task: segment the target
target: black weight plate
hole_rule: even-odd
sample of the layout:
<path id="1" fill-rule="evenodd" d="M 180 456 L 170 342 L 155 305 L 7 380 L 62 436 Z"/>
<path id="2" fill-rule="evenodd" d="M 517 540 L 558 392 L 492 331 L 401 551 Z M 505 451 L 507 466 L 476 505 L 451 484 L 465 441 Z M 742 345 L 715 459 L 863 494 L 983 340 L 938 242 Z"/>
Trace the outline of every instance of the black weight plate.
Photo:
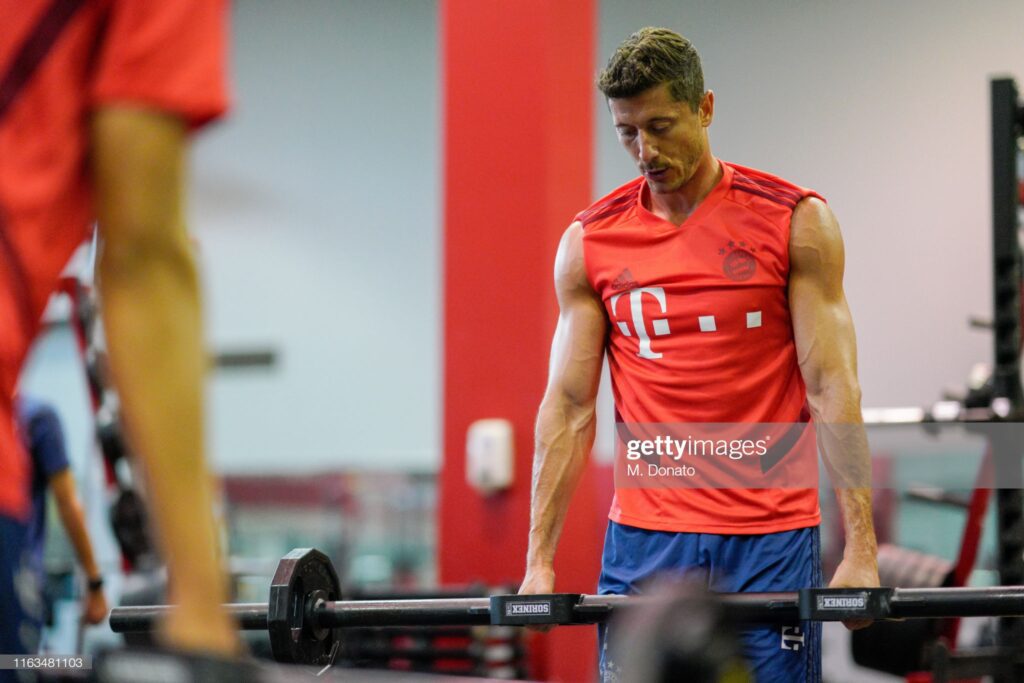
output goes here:
<path id="1" fill-rule="evenodd" d="M 283 557 L 273 578 L 269 593 L 268 628 L 272 652 L 276 661 L 313 665 L 328 664 L 335 643 L 340 637 L 340 629 L 318 629 L 311 619 L 310 603 L 315 593 L 326 600 L 339 600 L 341 596 L 340 580 L 329 558 L 318 550 L 307 548 L 293 550 Z"/>

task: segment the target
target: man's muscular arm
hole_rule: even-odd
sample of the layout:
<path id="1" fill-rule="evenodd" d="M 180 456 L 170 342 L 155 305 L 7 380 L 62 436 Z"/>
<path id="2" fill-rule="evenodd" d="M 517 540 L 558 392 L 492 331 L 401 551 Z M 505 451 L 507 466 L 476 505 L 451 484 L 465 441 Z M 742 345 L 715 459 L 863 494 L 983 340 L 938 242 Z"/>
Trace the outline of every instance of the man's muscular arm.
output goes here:
<path id="1" fill-rule="evenodd" d="M 555 283 L 560 312 L 551 351 L 548 382 L 537 420 L 527 572 L 520 593 L 548 593 L 554 590 L 554 555 L 570 500 L 593 444 L 595 431 L 595 406 L 600 377 L 607 323 L 601 301 L 591 287 L 586 276 L 583 255 L 581 224 L 575 223 L 567 229 L 560 243 L 555 265 Z"/>
<path id="2" fill-rule="evenodd" d="M 213 493 L 204 455 L 203 381 L 208 363 L 203 343 L 200 293 L 196 268 L 185 226 L 183 209 L 186 139 L 185 122 L 176 116 L 139 108 L 110 106 L 97 110 L 91 122 L 92 165 L 103 248 L 98 265 L 102 310 L 113 377 L 122 402 L 128 435 L 142 459 L 158 535 L 168 565 L 171 596 L 179 605 L 163 627 L 169 644 L 182 649 L 232 653 L 241 649 L 235 627 L 219 606 L 226 598 L 227 581 L 221 564 L 212 509 Z"/>
<path id="3" fill-rule="evenodd" d="M 790 257 L 789 301 L 799 365 L 807 388 L 808 403 L 814 420 L 818 439 L 840 506 L 846 539 L 843 559 L 829 585 L 833 587 L 878 586 L 877 547 L 872 519 L 870 454 L 861 414 L 861 395 L 857 374 L 855 332 L 842 284 L 844 268 L 844 248 L 838 224 L 830 209 L 820 200 L 808 197 L 798 205 L 793 215 L 789 247 Z M 846 623 L 849 628 L 861 628 L 871 622 L 857 621 Z"/>

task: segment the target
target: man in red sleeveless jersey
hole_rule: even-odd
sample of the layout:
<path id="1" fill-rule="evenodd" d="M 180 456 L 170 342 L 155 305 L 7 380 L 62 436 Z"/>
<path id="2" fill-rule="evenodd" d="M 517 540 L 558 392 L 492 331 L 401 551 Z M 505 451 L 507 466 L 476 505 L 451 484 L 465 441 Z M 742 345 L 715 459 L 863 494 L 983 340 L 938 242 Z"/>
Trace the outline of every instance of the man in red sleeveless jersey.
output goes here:
<path id="1" fill-rule="evenodd" d="M 539 411 L 527 572 L 521 592 L 554 592 L 553 558 L 569 502 L 594 439 L 595 405 L 603 356 L 607 353 L 620 432 L 638 425 L 671 424 L 795 425 L 812 419 L 837 495 L 846 534 L 844 558 L 829 584 L 833 586 L 877 586 L 876 542 L 872 525 L 868 446 L 861 418 L 854 329 L 842 287 L 844 253 L 838 223 L 820 195 L 764 172 L 721 161 L 711 154 L 707 130 L 714 115 L 714 93 L 705 90 L 699 56 L 689 41 L 668 29 L 646 28 L 621 43 L 598 80 L 619 138 L 642 174 L 578 214 L 561 240 L 556 260 L 556 290 L 561 310 L 553 344 L 548 386 Z M 804 485 L 772 487 L 688 487 L 625 485 L 617 478 L 599 584 L 600 593 L 632 593 L 656 573 L 695 572 L 715 591 L 783 591 L 821 585 L 816 448 L 794 447 L 781 457 Z M 820 623 L 798 623 L 743 630 L 744 651 L 758 683 L 820 680 Z M 602 632 L 601 672 L 605 681 L 615 680 L 619 669 L 608 656 Z"/>
<path id="2" fill-rule="evenodd" d="M 22 590 L 29 505 L 29 461 L 14 429 L 13 398 L 18 377 L 47 302 L 69 257 L 98 218 L 103 246 L 97 270 L 110 361 L 133 448 L 143 459 L 155 523 L 169 570 L 170 592 L 179 607 L 163 628 L 165 642 L 179 649 L 230 654 L 240 651 L 238 634 L 219 606 L 226 597 L 226 580 L 218 558 L 210 479 L 204 461 L 201 379 L 206 369 L 196 268 L 184 224 L 185 155 L 189 133 L 225 111 L 226 4 L 221 0 L 20 0 L 0 3 L 0 235 L 0 616 L 0 654 L 19 654 L 31 647 L 23 619 L 31 609 Z"/>

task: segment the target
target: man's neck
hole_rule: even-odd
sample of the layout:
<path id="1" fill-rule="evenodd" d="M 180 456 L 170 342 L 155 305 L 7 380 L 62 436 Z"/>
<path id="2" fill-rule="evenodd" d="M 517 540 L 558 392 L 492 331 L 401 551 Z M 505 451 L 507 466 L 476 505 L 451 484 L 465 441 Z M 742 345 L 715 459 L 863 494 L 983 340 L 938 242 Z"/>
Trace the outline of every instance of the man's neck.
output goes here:
<path id="1" fill-rule="evenodd" d="M 709 152 L 701 161 L 692 177 L 674 192 L 661 194 L 649 192 L 650 209 L 652 213 L 678 226 L 687 219 L 718 183 L 722 175 L 721 163 Z"/>

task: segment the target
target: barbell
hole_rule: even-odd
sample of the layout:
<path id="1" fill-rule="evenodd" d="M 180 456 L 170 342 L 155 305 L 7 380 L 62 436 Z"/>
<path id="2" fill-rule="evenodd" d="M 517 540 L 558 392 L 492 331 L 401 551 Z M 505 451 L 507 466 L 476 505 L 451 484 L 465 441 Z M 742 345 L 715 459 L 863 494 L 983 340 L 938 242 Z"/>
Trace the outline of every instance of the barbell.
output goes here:
<path id="1" fill-rule="evenodd" d="M 662 599 L 655 596 L 588 595 L 569 593 L 538 595 L 496 595 L 488 597 L 385 600 L 343 600 L 340 582 L 330 559 L 318 550 L 306 548 L 292 550 L 281 559 L 271 583 L 268 603 L 234 603 L 224 606 L 242 630 L 267 630 L 276 661 L 316 665 L 330 664 L 341 642 L 341 629 L 357 627 L 472 625 L 579 625 L 604 623 L 618 610 L 640 608 Z M 803 620 L 834 621 L 863 618 L 871 620 L 984 616 L 1024 616 L 1024 585 L 975 588 L 812 588 L 791 592 L 763 593 L 722 593 L 714 595 L 728 620 L 751 623 L 783 623 Z M 110 611 L 110 627 L 118 633 L 151 631 L 173 606 L 121 606 Z"/>

